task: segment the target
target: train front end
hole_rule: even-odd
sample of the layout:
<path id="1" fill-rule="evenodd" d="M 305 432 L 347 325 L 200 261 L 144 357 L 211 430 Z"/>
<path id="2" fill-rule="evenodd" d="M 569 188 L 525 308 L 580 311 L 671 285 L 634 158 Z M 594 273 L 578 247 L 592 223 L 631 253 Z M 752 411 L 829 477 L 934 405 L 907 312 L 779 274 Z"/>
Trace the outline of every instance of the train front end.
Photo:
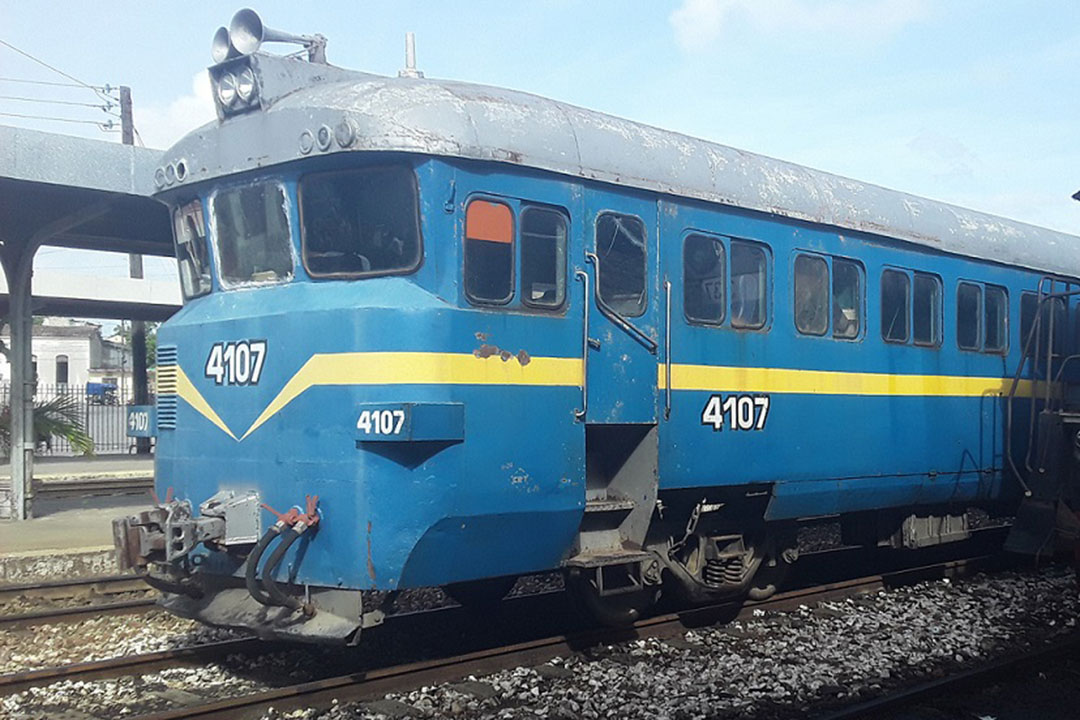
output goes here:
<path id="1" fill-rule="evenodd" d="M 543 486 L 516 467 L 532 462 L 538 466 L 551 448 L 519 448 L 512 468 L 500 449 L 484 445 L 483 430 L 509 408 L 532 404 L 553 373 L 571 371 L 560 387 L 570 428 L 580 366 L 516 353 L 486 352 L 480 327 L 456 306 L 457 282 L 440 270 L 435 246 L 455 232 L 453 177 L 446 165 L 423 153 L 352 151 L 363 126 L 342 113 L 340 96 L 329 110 L 323 101 L 373 77 L 314 62 L 257 53 L 224 58 L 210 69 L 220 119 L 184 138 L 166 154 L 156 177 L 161 199 L 171 208 L 185 305 L 158 331 L 156 504 L 113 523 L 120 567 L 137 569 L 162 595 L 162 605 L 176 614 L 218 626 L 248 629 L 261 636 L 333 643 L 355 643 L 362 629 L 382 622 L 381 610 L 367 600 L 401 589 L 513 575 L 557 567 L 580 519 L 581 485 L 565 472 Z M 517 436 L 561 441 L 542 416 L 517 418 Z M 502 327 L 504 347 L 536 341 Z M 465 443 L 466 408 L 476 424 Z M 509 538 L 533 539 L 506 553 Z"/>

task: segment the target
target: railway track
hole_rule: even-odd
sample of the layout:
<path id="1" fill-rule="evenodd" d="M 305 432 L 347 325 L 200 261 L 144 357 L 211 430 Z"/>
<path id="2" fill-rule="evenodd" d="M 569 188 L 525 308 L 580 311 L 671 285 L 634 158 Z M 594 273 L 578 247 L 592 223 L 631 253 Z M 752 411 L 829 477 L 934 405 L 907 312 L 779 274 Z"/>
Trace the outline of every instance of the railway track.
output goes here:
<path id="1" fill-rule="evenodd" d="M 59 580 L 20 584 L 0 585 L 0 605 L 18 598 L 48 601 L 70 600 L 82 598 L 93 599 L 136 592 L 149 592 L 150 588 L 138 577 L 128 574 L 120 575 L 99 576 L 82 579 Z M 17 614 L 0 614 L 0 630 L 7 630 L 49 623 L 72 622 L 105 615 L 128 614 L 148 611 L 156 605 L 152 597 L 144 597 L 47 609 Z"/>
<path id="2" fill-rule="evenodd" d="M 836 599 L 933 578 L 956 576 L 991 567 L 992 556 L 980 556 L 908 568 L 779 593 L 768 600 L 744 603 L 727 603 L 647 618 L 626 629 L 586 629 L 417 662 L 372 669 L 275 688 L 263 692 L 138 716 L 138 720 L 167 720 L 259 717 L 269 706 L 282 711 L 305 707 L 327 707 L 333 702 L 375 699 L 388 693 L 497 671 L 510 667 L 534 665 L 590 647 L 643 638 L 661 638 L 679 634 L 690 628 L 752 616 L 755 611 L 792 609 L 804 604 Z M 84 681 L 150 673 L 169 667 L 210 663 L 235 653 L 268 652 L 269 644 L 246 638 L 183 649 L 0 676 L 0 696 L 65 680 Z M 417 614 L 427 616 L 442 613 L 444 626 L 458 607 Z M 512 600 L 507 603 L 537 603 L 535 597 Z"/>
<path id="3" fill-rule="evenodd" d="M 142 477 L 107 478 L 85 478 L 69 480 L 45 481 L 34 479 L 34 497 L 41 499 L 62 499 L 82 497 L 105 496 L 138 495 L 147 493 L 154 488 L 154 476 L 144 476 Z"/>

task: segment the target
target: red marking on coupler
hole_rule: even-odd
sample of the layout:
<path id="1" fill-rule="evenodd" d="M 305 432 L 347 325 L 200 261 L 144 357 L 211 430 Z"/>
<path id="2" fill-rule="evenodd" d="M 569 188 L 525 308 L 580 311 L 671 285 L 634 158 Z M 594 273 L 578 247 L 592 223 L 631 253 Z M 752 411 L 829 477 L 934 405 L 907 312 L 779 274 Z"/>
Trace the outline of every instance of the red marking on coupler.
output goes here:
<path id="1" fill-rule="evenodd" d="M 265 509 L 277 517 L 280 522 L 287 526 L 291 526 L 297 522 L 301 517 L 296 508 L 292 508 L 286 513 L 280 513 L 267 504 L 262 502 L 261 507 Z"/>
<path id="2" fill-rule="evenodd" d="M 305 499 L 306 509 L 305 518 L 305 522 L 310 528 L 319 522 L 319 516 L 317 512 L 317 507 L 319 499 L 318 495 L 311 496 L 306 494 Z"/>

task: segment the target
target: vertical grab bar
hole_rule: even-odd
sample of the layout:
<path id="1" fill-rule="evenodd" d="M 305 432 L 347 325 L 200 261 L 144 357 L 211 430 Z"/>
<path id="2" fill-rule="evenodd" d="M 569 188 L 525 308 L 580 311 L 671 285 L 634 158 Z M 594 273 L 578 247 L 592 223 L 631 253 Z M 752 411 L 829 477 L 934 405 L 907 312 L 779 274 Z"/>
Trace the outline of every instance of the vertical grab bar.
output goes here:
<path id="1" fill-rule="evenodd" d="M 583 334 L 582 355 L 582 382 L 581 386 L 582 396 L 581 408 L 574 411 L 576 419 L 580 421 L 585 418 L 588 408 L 588 393 L 587 389 L 588 377 L 588 356 L 590 344 L 589 339 L 589 318 L 591 297 L 589 291 L 589 277 L 585 271 L 577 269 L 574 276 L 582 281 L 584 292 Z"/>
<path id="2" fill-rule="evenodd" d="M 665 291 L 665 348 L 664 352 L 665 370 L 665 409 L 664 414 L 665 420 L 670 419 L 672 390 L 671 385 L 672 364 L 671 355 L 671 290 L 672 286 L 670 281 L 665 279 L 664 283 Z"/>

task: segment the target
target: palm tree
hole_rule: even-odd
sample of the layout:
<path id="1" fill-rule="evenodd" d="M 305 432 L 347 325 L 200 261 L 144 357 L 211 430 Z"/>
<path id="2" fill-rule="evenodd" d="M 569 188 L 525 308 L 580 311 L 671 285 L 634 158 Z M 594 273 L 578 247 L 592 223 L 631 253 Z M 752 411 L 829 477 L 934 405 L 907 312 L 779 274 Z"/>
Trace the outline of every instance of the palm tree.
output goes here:
<path id="1" fill-rule="evenodd" d="M 33 416 L 33 432 L 37 444 L 50 446 L 53 436 L 65 439 L 74 451 L 83 455 L 92 455 L 94 451 L 94 442 L 84 429 L 80 403 L 75 395 L 63 394 L 46 401 L 35 401 Z M 0 412 L 0 446 L 6 455 L 10 456 L 11 442 L 11 412 L 10 405 L 5 405 Z"/>

